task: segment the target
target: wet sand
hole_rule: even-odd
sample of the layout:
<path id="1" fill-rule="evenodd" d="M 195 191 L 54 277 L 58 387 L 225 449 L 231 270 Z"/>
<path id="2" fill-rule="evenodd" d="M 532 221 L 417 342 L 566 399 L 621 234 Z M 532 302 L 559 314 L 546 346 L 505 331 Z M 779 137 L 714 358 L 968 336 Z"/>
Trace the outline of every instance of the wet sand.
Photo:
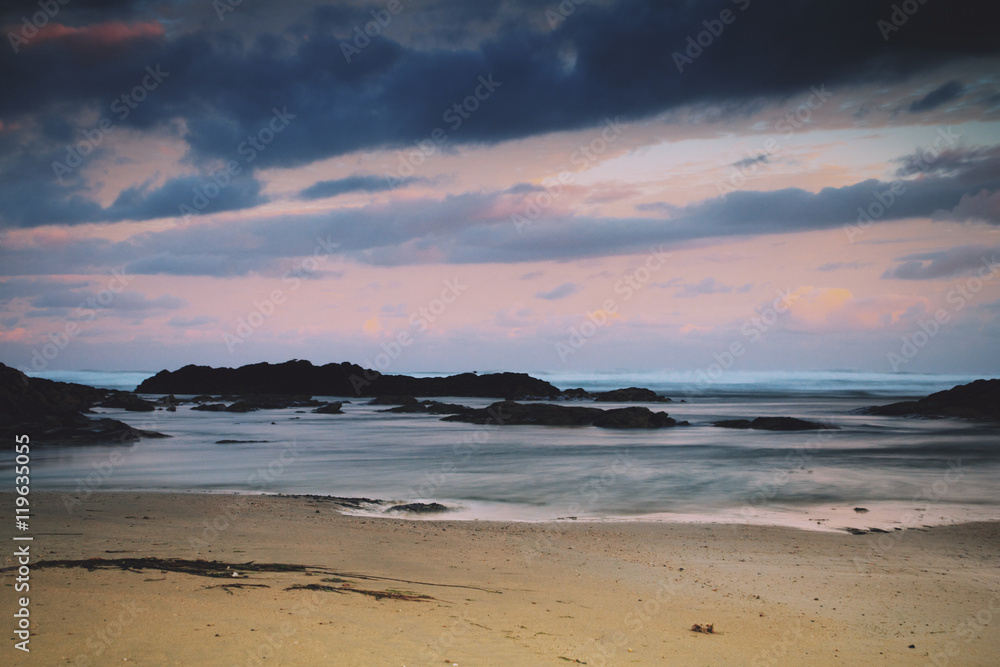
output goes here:
<path id="1" fill-rule="evenodd" d="M 190 494 L 93 494 L 68 510 L 62 495 L 33 493 L 30 655 L 6 646 L 4 664 L 149 665 L 568 665 L 798 665 L 802 664 L 993 665 L 1000 654 L 1000 521 L 862 535 L 761 526 L 669 523 L 427 521 L 343 516 L 330 503 L 303 498 Z M 132 569 L 41 567 L 43 561 L 92 559 L 212 559 L 235 565 L 232 576 L 207 577 L 173 569 L 166 561 L 130 561 Z M 13 572 L 7 571 L 1 613 L 12 641 L 17 607 Z M 300 569 L 238 567 L 248 562 L 310 566 Z M 2 566 L 16 566 L 10 528 Z M 694 623 L 714 625 L 713 634 L 692 632 Z M 0 494 L 4 507 L 12 507 L 12 495 Z"/>

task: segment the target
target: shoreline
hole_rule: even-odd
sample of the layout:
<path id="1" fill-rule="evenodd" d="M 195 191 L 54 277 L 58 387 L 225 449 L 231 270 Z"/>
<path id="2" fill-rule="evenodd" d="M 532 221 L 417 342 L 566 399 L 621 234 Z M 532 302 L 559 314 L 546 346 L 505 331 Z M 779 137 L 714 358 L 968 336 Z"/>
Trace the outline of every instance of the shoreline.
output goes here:
<path id="1" fill-rule="evenodd" d="M 863 536 L 784 527 L 668 522 L 586 522 L 425 521 L 341 514 L 324 502 L 302 497 L 213 493 L 93 493 L 68 512 L 58 493 L 34 492 L 32 553 L 43 561 L 103 558 L 216 560 L 235 565 L 237 577 L 220 579 L 167 570 L 48 568 L 32 562 L 32 663 L 101 664 L 114 661 L 147 664 L 439 664 L 447 660 L 461 665 L 504 664 L 706 664 L 991 664 L 1000 650 L 1000 522 L 973 523 Z M 239 571 L 247 562 L 310 565 L 304 572 Z M 715 625 L 713 635 L 691 632 L 694 623 Z M 5 595 L 2 614 L 12 619 L 14 600 Z"/>
<path id="2" fill-rule="evenodd" d="M 42 491 L 65 498 L 74 497 L 77 503 L 98 494 L 122 494 L 240 496 L 316 500 L 328 502 L 345 515 L 371 519 L 388 518 L 403 520 L 432 522 L 443 521 L 466 522 L 490 521 L 509 523 L 540 524 L 569 522 L 607 524 L 626 523 L 736 525 L 786 528 L 837 534 L 880 534 L 976 523 L 1000 522 L 1000 506 L 974 503 L 946 503 L 927 498 L 905 501 L 862 501 L 860 505 L 842 502 L 795 505 L 768 503 L 756 508 L 749 503 L 740 506 L 711 508 L 700 512 L 688 511 L 595 515 L 584 512 L 564 513 L 555 508 L 486 501 L 463 501 L 445 498 L 391 499 L 280 492 L 227 489 L 97 489 L 88 495 L 72 491 Z M 448 510 L 427 512 L 387 512 L 394 506 L 408 504 L 443 504 Z"/>

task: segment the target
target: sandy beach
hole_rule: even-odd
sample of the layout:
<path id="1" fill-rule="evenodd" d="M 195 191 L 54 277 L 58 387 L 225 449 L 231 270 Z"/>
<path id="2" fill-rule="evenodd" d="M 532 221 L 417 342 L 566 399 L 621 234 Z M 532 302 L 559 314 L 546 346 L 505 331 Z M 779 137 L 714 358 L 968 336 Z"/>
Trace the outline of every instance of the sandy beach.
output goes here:
<path id="1" fill-rule="evenodd" d="M 30 590 L 31 653 L 6 649 L 16 664 L 268 665 L 664 665 L 791 665 L 795 664 L 990 665 L 1000 653 L 1000 523 L 978 523 L 864 536 L 773 527 L 656 523 L 535 523 L 432 521 L 344 516 L 327 502 L 308 498 L 190 494 L 94 494 L 67 510 L 63 495 L 33 494 Z M 2 612 L 12 639 L 17 599 L 8 570 Z M 224 562 L 218 577 L 201 576 L 183 564 L 200 559 Z M 45 567 L 45 561 L 99 559 L 84 567 Z M 695 624 L 713 624 L 713 634 L 691 631 Z M 3 566 L 16 565 L 9 546 Z"/>

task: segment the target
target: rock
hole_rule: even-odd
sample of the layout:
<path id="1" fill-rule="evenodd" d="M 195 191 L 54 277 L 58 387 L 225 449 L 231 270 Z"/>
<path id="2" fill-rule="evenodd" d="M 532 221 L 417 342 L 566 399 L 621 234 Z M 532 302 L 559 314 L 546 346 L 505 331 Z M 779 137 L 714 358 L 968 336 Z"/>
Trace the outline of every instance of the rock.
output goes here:
<path id="1" fill-rule="evenodd" d="M 597 402 L 671 402 L 671 399 L 659 395 L 649 389 L 637 387 L 631 387 L 609 391 L 592 393 L 593 398 Z"/>
<path id="2" fill-rule="evenodd" d="M 89 386 L 28 377 L 20 371 L 0 363 L 0 436 L 12 442 L 15 435 L 29 434 L 32 443 L 85 444 L 102 444 L 133 441 L 143 437 L 169 437 L 159 433 L 136 429 L 122 422 L 110 418 L 90 419 L 82 413 L 90 411 L 90 406 L 115 396 L 129 393 L 95 388 Z"/>
<path id="3" fill-rule="evenodd" d="M 422 514 L 446 512 L 449 508 L 437 502 L 431 503 L 412 503 L 392 506 L 385 511 L 389 512 L 409 512 Z"/>
<path id="4" fill-rule="evenodd" d="M 190 365 L 173 372 L 164 370 L 140 384 L 136 392 L 158 394 L 195 394 L 202 393 L 244 395 L 261 394 L 303 394 L 333 396 L 467 396 L 492 398 L 535 396 L 554 398 L 560 394 L 559 390 L 549 383 L 521 373 L 498 373 L 482 375 L 467 373 L 445 377 L 415 378 L 402 375 L 383 375 L 376 371 L 346 362 L 316 366 L 305 360 L 294 360 L 279 364 L 259 363 L 232 369 Z"/>
<path id="5" fill-rule="evenodd" d="M 179 400 L 173 395 L 172 394 L 161 397 L 155 401 L 155 404 L 159 406 L 174 406 L 179 405 L 184 402 Z"/>
<path id="6" fill-rule="evenodd" d="M 759 417 L 751 421 L 745 419 L 727 420 L 713 422 L 713 426 L 722 428 L 782 431 L 827 430 L 839 430 L 839 426 L 808 421 L 790 417 Z"/>
<path id="7" fill-rule="evenodd" d="M 177 408 L 175 405 L 171 405 L 166 408 L 166 411 L 171 412 L 176 412 Z"/>
<path id="8" fill-rule="evenodd" d="M 196 396 L 192 399 L 192 402 L 199 403 L 209 402 L 215 400 L 212 395 L 204 394 Z"/>
<path id="9" fill-rule="evenodd" d="M 212 404 L 200 404 L 195 406 L 190 409 L 196 411 L 200 411 L 221 412 L 226 410 L 226 405 L 223 403 L 216 403 Z"/>
<path id="10" fill-rule="evenodd" d="M 660 428 L 674 426 L 678 423 L 664 412 L 654 412 L 642 407 L 628 407 L 606 411 L 604 415 L 594 421 L 593 425 L 598 427 L 626 429 L 631 428 Z"/>
<path id="11" fill-rule="evenodd" d="M 866 508 L 862 507 L 855 507 L 854 510 L 857 513 L 866 513 L 870 511 Z"/>
<path id="12" fill-rule="evenodd" d="M 558 397 L 559 398 L 565 400 L 588 400 L 592 398 L 590 393 L 582 388 L 573 388 L 569 389 L 563 390 Z"/>
<path id="13" fill-rule="evenodd" d="M 951 389 L 935 393 L 915 401 L 907 401 L 880 406 L 872 406 L 851 411 L 855 414 L 933 418 L 943 418 L 947 417 L 996 422 L 1000 420 L 1000 379 L 987 380 L 981 379 L 968 384 L 955 386 Z"/>
<path id="14" fill-rule="evenodd" d="M 226 412 L 245 413 L 257 410 L 257 408 L 253 406 L 248 402 L 243 400 L 239 400 L 225 408 Z"/>
<path id="15" fill-rule="evenodd" d="M 745 419 L 735 419 L 733 420 L 725 420 L 713 422 L 712 425 L 716 427 L 735 429 L 750 429 L 752 421 Z"/>
<path id="16" fill-rule="evenodd" d="M 445 414 L 449 415 L 454 414 L 463 414 L 472 411 L 473 409 L 463 405 L 443 403 L 437 401 L 425 400 L 424 402 L 403 405 L 379 411 L 379 412 L 400 414 L 411 413 Z"/>
<path id="17" fill-rule="evenodd" d="M 331 402 L 313 410 L 312 412 L 318 414 L 342 414 L 342 402 Z"/>
<path id="18" fill-rule="evenodd" d="M 136 412 L 144 412 L 155 411 L 156 405 L 133 394 L 126 392 L 116 392 L 103 401 L 97 404 L 97 407 L 120 409 Z"/>
<path id="19" fill-rule="evenodd" d="M 444 417 L 442 421 L 455 421 L 482 424 L 517 425 L 578 426 L 592 425 L 607 428 L 657 428 L 677 425 L 675 421 L 665 413 L 659 412 L 655 413 L 644 407 L 635 407 L 606 410 L 597 408 L 555 405 L 544 403 L 523 404 L 512 401 L 500 401 L 484 409 L 471 409 L 464 413 Z"/>
<path id="20" fill-rule="evenodd" d="M 215 444 L 241 444 L 264 443 L 268 443 L 271 441 L 261 440 L 244 440 L 226 439 L 215 441 Z"/>

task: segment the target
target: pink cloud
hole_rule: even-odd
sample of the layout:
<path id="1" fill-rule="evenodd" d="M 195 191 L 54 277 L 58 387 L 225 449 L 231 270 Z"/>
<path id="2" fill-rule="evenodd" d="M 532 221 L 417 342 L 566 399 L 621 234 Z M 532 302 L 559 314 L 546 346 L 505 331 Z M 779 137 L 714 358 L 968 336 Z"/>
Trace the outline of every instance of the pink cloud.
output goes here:
<path id="1" fill-rule="evenodd" d="M 149 39 L 162 37 L 165 31 L 162 25 L 156 21 L 129 23 L 115 21 L 78 27 L 55 23 L 51 23 L 39 29 L 37 34 L 24 45 L 28 47 L 48 41 L 65 41 L 71 48 L 85 50 L 112 48 L 135 39 Z"/>
<path id="2" fill-rule="evenodd" d="M 896 295 L 886 295 L 858 298 L 850 290 L 839 288 L 822 288 L 804 287 L 792 293 L 788 316 L 783 328 L 796 331 L 816 333 L 827 333 L 861 331 L 878 331 L 892 329 L 906 323 L 915 310 L 922 312 L 926 310 L 926 299 L 920 297 Z"/>

